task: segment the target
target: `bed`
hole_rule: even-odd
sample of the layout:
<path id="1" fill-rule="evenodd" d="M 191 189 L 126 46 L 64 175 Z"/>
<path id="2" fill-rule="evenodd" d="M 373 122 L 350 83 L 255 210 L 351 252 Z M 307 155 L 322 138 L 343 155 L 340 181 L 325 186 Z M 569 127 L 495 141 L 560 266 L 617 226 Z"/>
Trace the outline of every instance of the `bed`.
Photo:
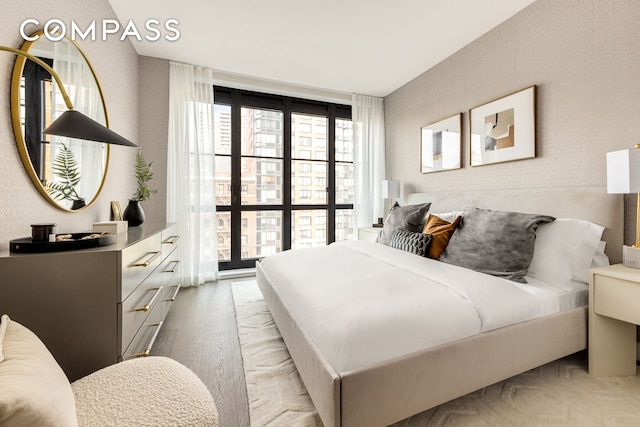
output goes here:
<path id="1" fill-rule="evenodd" d="M 367 426 L 388 425 L 458 397 L 586 348 L 587 336 L 587 286 L 573 280 L 568 288 L 559 290 L 536 278 L 527 276 L 526 283 L 518 283 L 423 257 L 371 242 L 347 241 L 319 248 L 291 251 L 268 257 L 257 265 L 257 281 L 296 366 L 325 426 Z M 605 188 L 581 188 L 540 189 L 411 194 L 403 201 L 407 206 L 430 202 L 429 212 L 461 211 L 466 207 L 546 215 L 584 220 L 603 226 L 602 240 L 606 241 L 606 254 L 612 263 L 620 262 L 623 236 L 623 204 L 621 196 L 607 195 Z"/>

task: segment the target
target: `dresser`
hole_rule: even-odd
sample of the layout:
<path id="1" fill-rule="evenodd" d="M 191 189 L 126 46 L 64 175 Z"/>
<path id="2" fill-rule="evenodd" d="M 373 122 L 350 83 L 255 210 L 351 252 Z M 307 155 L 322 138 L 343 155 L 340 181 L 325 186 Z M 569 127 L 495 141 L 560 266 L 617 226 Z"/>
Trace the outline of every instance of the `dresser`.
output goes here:
<path id="1" fill-rule="evenodd" d="M 181 282 L 180 266 L 181 258 L 180 238 L 176 224 L 144 224 L 119 235 L 117 243 L 93 249 L 32 254 L 18 254 L 6 252 L 0 253 L 0 314 L 5 314 L 34 331 L 50 350 L 70 380 L 75 380 L 101 368 L 125 360 L 149 355 L 162 324 L 180 288 Z"/>

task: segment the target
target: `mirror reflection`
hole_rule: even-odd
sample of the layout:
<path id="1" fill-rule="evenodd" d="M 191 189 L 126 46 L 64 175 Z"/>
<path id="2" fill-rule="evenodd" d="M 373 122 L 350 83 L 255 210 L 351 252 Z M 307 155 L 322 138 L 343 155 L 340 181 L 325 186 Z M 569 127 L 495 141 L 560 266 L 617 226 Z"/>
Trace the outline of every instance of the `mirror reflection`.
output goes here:
<path id="1" fill-rule="evenodd" d="M 460 168 L 461 166 L 461 112 L 448 118 L 421 127 L 421 145 L 420 149 L 421 153 L 421 164 L 420 169 L 421 173 L 427 173 Z"/>
<path id="2" fill-rule="evenodd" d="M 12 80 L 12 114 L 14 130 L 19 151 L 28 174 L 39 192 L 56 207 L 66 210 L 75 211 L 91 204 L 97 197 L 103 184 L 107 169 L 109 150 L 108 144 L 43 134 L 42 130 L 66 110 L 66 106 L 54 80 L 50 74 L 37 64 L 22 57 L 17 57 Z M 22 49 L 40 58 L 52 67 L 60 77 L 76 110 L 103 124 L 108 125 L 106 111 L 100 87 L 90 63 L 77 45 L 67 38 L 54 42 L 41 36 L 36 41 L 24 43 Z"/>

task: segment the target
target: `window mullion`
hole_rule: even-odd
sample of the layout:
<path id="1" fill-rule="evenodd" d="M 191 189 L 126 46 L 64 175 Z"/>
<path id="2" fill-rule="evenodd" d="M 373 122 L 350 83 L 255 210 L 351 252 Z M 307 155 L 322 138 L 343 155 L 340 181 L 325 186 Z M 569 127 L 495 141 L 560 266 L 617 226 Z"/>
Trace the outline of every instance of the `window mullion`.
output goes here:
<path id="1" fill-rule="evenodd" d="M 284 104 L 283 143 L 284 156 L 283 165 L 283 209 L 282 247 L 283 251 L 291 248 L 291 244 L 292 238 L 291 234 L 292 224 L 292 214 L 291 209 L 292 199 L 291 195 L 292 173 L 292 103 L 290 99 L 286 99 Z"/>
<path id="2" fill-rule="evenodd" d="M 241 178 L 242 163 L 241 148 L 242 129 L 241 98 L 241 93 L 237 90 L 232 90 L 231 120 L 231 134 L 232 142 L 231 146 L 232 154 L 231 177 L 231 264 L 232 268 L 240 268 L 241 252 L 241 235 L 242 231 L 241 224 Z"/>
<path id="3" fill-rule="evenodd" d="M 335 132 L 336 122 L 336 109 L 335 105 L 330 105 L 329 110 L 328 137 L 327 145 L 328 155 L 328 172 L 327 195 L 328 200 L 327 225 L 327 243 L 331 243 L 335 241 L 335 208 L 336 196 L 335 192 L 336 184 L 336 174 L 335 161 L 336 157 L 335 148 L 336 130 Z"/>

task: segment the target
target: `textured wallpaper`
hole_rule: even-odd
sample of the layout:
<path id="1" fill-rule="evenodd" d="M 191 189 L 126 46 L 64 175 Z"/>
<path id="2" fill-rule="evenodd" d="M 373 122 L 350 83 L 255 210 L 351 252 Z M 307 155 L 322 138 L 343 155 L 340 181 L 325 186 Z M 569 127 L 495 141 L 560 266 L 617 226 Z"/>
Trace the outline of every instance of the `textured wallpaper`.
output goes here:
<path id="1" fill-rule="evenodd" d="M 631 147 L 640 141 L 640 4 L 637 0 L 538 0 L 524 10 L 385 98 L 387 157 L 387 176 L 402 180 L 404 194 L 411 192 L 507 188 L 606 186 L 606 152 Z M 468 110 L 532 85 L 537 85 L 537 158 L 477 167 L 469 167 Z M 459 112 L 463 112 L 463 169 L 425 174 L 419 172 L 419 127 Z"/>
<path id="2" fill-rule="evenodd" d="M 7 249 L 9 240 L 31 235 L 30 224 L 40 222 L 57 222 L 57 231 L 77 232 L 90 230 L 94 221 L 109 220 L 109 201 L 118 199 L 124 208 L 130 195 L 135 189 L 135 180 L 133 174 L 133 164 L 135 149 L 124 147 L 112 147 L 108 175 L 101 195 L 92 206 L 80 212 L 70 213 L 55 208 L 42 198 L 32 184 L 20 160 L 11 124 L 10 105 L 10 80 L 15 56 L 0 51 L 0 250 Z M 138 57 L 130 42 L 115 38 L 104 41 L 77 41 L 94 68 L 104 93 L 111 128 L 134 142 L 138 140 Z M 20 47 L 23 42 L 18 26 L 27 18 L 38 19 L 42 25 L 51 18 L 57 18 L 67 22 L 74 20 L 83 29 L 93 20 L 116 17 L 107 0 L 65 0 L 53 2 L 45 2 L 37 0 L 23 0 L 19 2 L 4 2 L 0 16 L 0 45 Z"/>
<path id="3" fill-rule="evenodd" d="M 154 177 L 150 184 L 151 188 L 159 191 L 151 200 L 144 202 L 145 215 L 151 222 L 166 222 L 167 143 L 168 137 L 169 97 L 169 60 L 140 56 L 140 86 L 139 90 L 141 104 L 147 106 L 153 106 L 153 108 L 143 108 L 140 112 L 140 144 L 144 147 L 143 152 L 146 162 L 152 162 L 152 169 L 154 173 Z"/>

